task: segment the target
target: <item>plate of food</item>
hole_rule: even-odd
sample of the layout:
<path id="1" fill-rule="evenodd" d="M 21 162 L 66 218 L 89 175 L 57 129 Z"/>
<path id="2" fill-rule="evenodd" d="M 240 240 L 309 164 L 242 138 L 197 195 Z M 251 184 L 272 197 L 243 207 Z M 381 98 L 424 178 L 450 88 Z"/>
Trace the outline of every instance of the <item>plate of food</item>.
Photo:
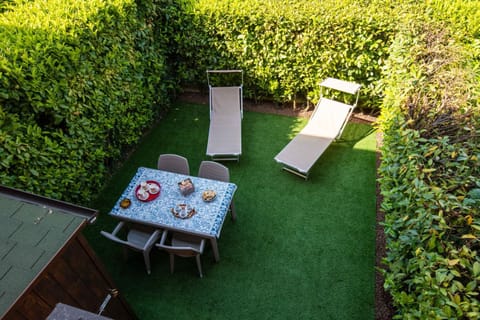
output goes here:
<path id="1" fill-rule="evenodd" d="M 202 194 L 202 198 L 205 202 L 209 202 L 213 201 L 216 197 L 216 192 L 213 190 L 205 190 Z"/>
<path id="2" fill-rule="evenodd" d="M 159 183 L 153 180 L 149 180 L 145 181 L 142 181 L 135 189 L 135 196 L 136 196 L 138 200 L 142 201 L 147 202 L 151 201 L 157 198 L 160 194 L 161 187 Z"/>
<path id="3" fill-rule="evenodd" d="M 179 204 L 170 210 L 175 217 L 182 219 L 186 219 L 190 218 L 194 215 L 196 214 L 196 210 L 194 208 L 187 204 Z"/>

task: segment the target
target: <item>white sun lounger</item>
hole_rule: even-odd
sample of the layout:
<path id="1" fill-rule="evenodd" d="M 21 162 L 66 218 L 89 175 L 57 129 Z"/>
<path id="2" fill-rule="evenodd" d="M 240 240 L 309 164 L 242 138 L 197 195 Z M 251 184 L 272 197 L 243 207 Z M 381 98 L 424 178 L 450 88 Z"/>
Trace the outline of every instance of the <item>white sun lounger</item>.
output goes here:
<path id="1" fill-rule="evenodd" d="M 207 70 L 207 76 L 209 88 L 210 122 L 207 149 L 206 154 L 214 160 L 238 160 L 242 152 L 241 128 L 243 115 L 243 98 L 242 94 L 243 82 L 243 70 Z M 241 77 L 240 85 L 218 86 L 212 82 L 211 74 L 233 74 L 238 73 Z"/>
<path id="2" fill-rule="evenodd" d="M 328 78 L 320 84 L 321 89 L 328 88 L 354 95 L 356 94 L 356 99 L 353 105 L 346 104 L 338 101 L 323 97 L 323 91 L 321 91 L 321 96 L 307 124 L 274 158 L 278 162 L 284 165 L 284 169 L 295 174 L 307 179 L 310 170 L 319 158 L 335 139 L 340 137 L 344 129 L 353 110 L 356 106 L 358 101 L 360 85 L 355 83 L 345 81 L 332 78 Z"/>

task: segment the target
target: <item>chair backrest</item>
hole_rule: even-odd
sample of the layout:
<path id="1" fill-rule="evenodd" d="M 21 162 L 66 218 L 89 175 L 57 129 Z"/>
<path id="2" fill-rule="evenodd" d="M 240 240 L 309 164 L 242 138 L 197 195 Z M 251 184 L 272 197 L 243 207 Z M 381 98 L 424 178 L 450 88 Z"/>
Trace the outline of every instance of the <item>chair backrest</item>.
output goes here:
<path id="1" fill-rule="evenodd" d="M 184 157 L 174 154 L 160 154 L 157 164 L 157 169 L 161 170 L 178 173 L 188 175 L 190 174 L 188 160 Z"/>
<path id="2" fill-rule="evenodd" d="M 343 128 L 348 120 L 352 110 L 352 106 L 333 100 L 326 98 L 322 98 L 317 105 L 315 111 L 310 118 L 308 124 L 301 130 L 302 134 L 326 138 L 329 139 L 336 139 L 340 135 Z"/>
<path id="3" fill-rule="evenodd" d="M 243 116 L 242 99 L 242 87 L 210 87 L 210 119 L 217 119 L 220 121 L 227 121 L 231 118 L 241 120 Z"/>
<path id="4" fill-rule="evenodd" d="M 129 243 L 126 241 L 117 237 L 117 236 L 113 234 L 102 230 L 100 233 L 105 237 L 110 240 L 123 245 L 129 246 Z"/>
<path id="5" fill-rule="evenodd" d="M 200 165 L 198 175 L 199 177 L 204 178 L 221 181 L 228 182 L 230 181 L 229 169 L 225 166 L 217 162 L 211 161 L 202 161 Z"/>
<path id="6" fill-rule="evenodd" d="M 210 102 L 210 119 L 219 118 L 219 120 L 228 120 L 229 117 L 237 118 L 241 120 L 243 117 L 243 70 L 207 70 L 207 80 L 209 88 Z"/>
<path id="7" fill-rule="evenodd" d="M 311 116 L 310 120 L 312 123 L 319 122 L 315 120 L 321 119 L 320 120 L 321 127 L 325 128 L 327 136 L 334 139 L 340 137 L 347 123 L 349 118 L 358 102 L 361 85 L 353 82 L 341 80 L 333 78 L 327 78 L 320 83 L 320 99 L 315 108 Z M 338 101 L 332 97 L 328 98 L 324 97 L 323 92 L 323 88 L 331 89 L 351 95 L 356 97 L 352 104 L 348 104 Z"/>
<path id="8" fill-rule="evenodd" d="M 142 251 L 148 250 L 149 247 L 153 246 L 154 242 L 155 242 L 159 239 L 161 235 L 159 230 L 155 230 L 151 233 L 145 232 L 131 228 L 126 234 L 126 239 L 123 239 L 117 236 L 120 232 L 120 230 L 126 225 L 122 220 L 115 228 L 111 233 L 102 230 L 100 233 L 105 237 L 110 240 L 135 250 Z"/>

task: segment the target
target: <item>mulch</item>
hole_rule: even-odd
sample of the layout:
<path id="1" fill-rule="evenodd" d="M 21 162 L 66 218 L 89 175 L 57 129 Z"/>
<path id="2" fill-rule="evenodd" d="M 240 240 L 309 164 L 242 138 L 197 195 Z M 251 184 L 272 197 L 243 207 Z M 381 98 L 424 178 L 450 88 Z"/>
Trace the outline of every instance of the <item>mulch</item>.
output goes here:
<path id="1" fill-rule="evenodd" d="M 302 108 L 282 107 L 272 102 L 265 101 L 257 102 L 259 101 L 244 100 L 244 110 L 248 111 L 264 113 L 308 118 L 311 115 L 314 105 L 309 108 L 304 107 Z M 384 290 L 383 286 L 384 280 L 382 274 L 377 270 L 375 280 L 375 320 L 392 320 L 395 310 L 392 304 L 392 297 Z M 381 210 L 380 206 L 382 199 L 379 189 L 379 186 L 377 182 L 376 195 L 377 199 L 376 204 L 376 268 L 383 268 L 382 260 L 386 252 L 386 238 L 381 224 L 384 220 L 384 214 Z M 187 102 L 191 103 L 208 104 L 208 95 L 193 91 L 189 91 L 181 94 L 178 98 L 179 101 Z M 361 112 L 354 112 L 350 119 L 351 122 L 358 123 L 373 124 L 377 120 L 374 115 L 365 114 Z M 379 149 L 382 142 L 382 137 L 381 133 L 377 133 L 377 150 L 376 161 L 377 169 L 381 162 Z"/>

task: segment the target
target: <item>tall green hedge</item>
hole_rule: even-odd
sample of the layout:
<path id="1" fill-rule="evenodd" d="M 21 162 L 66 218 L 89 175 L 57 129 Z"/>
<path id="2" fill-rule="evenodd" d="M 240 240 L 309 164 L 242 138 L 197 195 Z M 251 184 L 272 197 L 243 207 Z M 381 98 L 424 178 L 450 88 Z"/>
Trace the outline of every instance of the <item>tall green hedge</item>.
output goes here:
<path id="1" fill-rule="evenodd" d="M 285 2 L 273 0 L 268 1 L 258 0 L 193 0 L 183 2 L 178 31 L 174 34 L 177 51 L 175 62 L 177 66 L 177 78 L 183 87 L 205 88 L 205 70 L 209 68 L 240 68 L 246 70 L 245 96 L 249 98 L 274 100 L 279 103 L 296 101 L 301 102 L 310 101 L 315 102 L 318 98 L 318 83 L 325 77 L 332 76 L 361 83 L 363 87 L 360 107 L 378 111 L 383 95 L 378 81 L 382 78 L 381 71 L 389 54 L 389 46 L 400 28 L 417 20 L 448 21 L 457 34 L 451 36 L 464 37 L 472 39 L 478 38 L 480 17 L 477 1 L 448 1 L 434 0 L 426 2 L 378 0 L 366 1 L 345 0 L 339 1 L 330 0 L 316 1 L 297 0 Z"/>
<path id="2" fill-rule="evenodd" d="M 361 106 L 374 109 L 382 102 L 379 128 L 385 133 L 380 176 L 388 254 L 385 260 L 385 287 L 391 293 L 398 312 L 396 318 L 415 319 L 479 319 L 480 243 L 480 148 L 480 89 L 480 5 L 476 0 L 431 1 L 359 0 L 288 1 L 264 0 L 10 0 L 0 2 L 0 169 L 0 183 L 55 198 L 85 204 L 102 186 L 110 166 L 129 149 L 167 106 L 178 85 L 205 87 L 205 70 L 211 68 L 240 68 L 245 70 L 245 97 L 281 102 L 318 99 L 318 82 L 329 75 L 363 84 Z"/>
<path id="3" fill-rule="evenodd" d="M 389 8 L 367 2 L 351 1 L 326 1 L 316 2 L 299 0 L 286 2 L 253 0 L 243 1 L 219 0 L 221 1 L 199 0 L 186 7 L 182 22 L 183 32 L 175 35 L 178 47 L 178 76 L 182 81 L 183 86 L 205 86 L 205 70 L 209 68 L 240 68 L 246 70 L 245 93 L 246 97 L 257 99 L 271 99 L 280 103 L 294 100 L 303 101 L 307 99 L 315 102 L 318 98 L 318 84 L 323 78 L 330 76 L 356 81 L 364 85 L 362 105 L 375 109 L 380 99 L 373 91 L 380 77 L 381 69 L 388 54 L 388 48 L 397 27 L 396 19 Z"/>
<path id="4" fill-rule="evenodd" d="M 464 40 L 469 41 L 473 39 L 480 39 L 480 12 L 479 8 L 480 4 L 477 0 L 452 0 L 448 1 L 438 0 L 431 0 L 426 3 L 425 13 L 429 17 L 435 21 L 442 21 L 447 23 L 452 27 L 452 32 Z"/>
<path id="5" fill-rule="evenodd" d="M 43 1 L 20 1 L 10 10 L 6 10 L 0 17 L 0 137 L 0 181 L 4 184 L 52 197 L 85 204 L 96 191 L 101 188 L 111 162 L 121 157 L 126 147 L 132 146 L 157 117 L 159 113 L 168 102 L 165 60 L 164 52 L 158 46 L 162 34 L 155 34 L 149 13 L 154 4 L 144 1 L 144 11 L 138 10 L 136 3 L 131 0 L 47 0 Z"/>
<path id="6" fill-rule="evenodd" d="M 467 46 L 456 40 L 448 25 L 431 22 L 419 25 L 415 22 L 398 35 L 391 47 L 391 56 L 383 77 L 385 95 L 380 123 L 384 136 L 379 180 L 383 197 L 382 208 L 385 213 L 385 232 L 387 239 L 387 255 L 384 261 L 385 288 L 391 293 L 397 312 L 396 319 L 480 319 L 480 159 L 480 93 L 479 89 L 480 71 L 479 67 L 480 47 Z"/>

